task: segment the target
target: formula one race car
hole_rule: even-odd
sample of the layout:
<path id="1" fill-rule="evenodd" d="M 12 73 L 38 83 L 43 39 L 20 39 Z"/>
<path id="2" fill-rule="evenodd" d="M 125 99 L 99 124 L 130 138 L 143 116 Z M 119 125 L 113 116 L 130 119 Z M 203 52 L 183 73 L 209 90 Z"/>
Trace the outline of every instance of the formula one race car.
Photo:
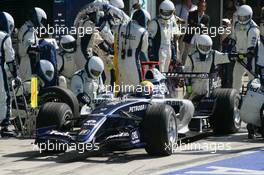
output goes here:
<path id="1" fill-rule="evenodd" d="M 147 152 L 151 155 L 165 156 L 173 153 L 172 145 L 176 145 L 178 138 L 178 133 L 183 132 L 187 132 L 189 123 L 193 115 L 194 109 L 192 102 L 188 100 L 184 100 L 160 98 L 143 98 L 129 95 L 125 98 L 98 98 L 92 101 L 99 106 L 85 114 L 83 108 L 80 117 L 73 115 L 71 108 L 66 104 L 53 102 L 44 104 L 41 108 L 37 120 L 37 126 L 36 145 L 37 143 L 42 151 L 62 152 L 66 151 L 67 145 L 76 144 L 83 144 L 96 145 L 101 148 L 105 148 L 109 146 L 113 146 L 120 148 L 134 148 L 144 146 Z M 49 150 L 50 143 L 55 144 L 64 145 L 64 147 L 60 146 Z"/>
<path id="2" fill-rule="evenodd" d="M 189 128 L 193 131 L 204 132 L 211 128 L 217 133 L 226 134 L 237 132 L 239 130 L 241 121 L 239 115 L 239 105 L 240 97 L 237 91 L 230 89 L 221 89 L 215 88 L 213 82 L 214 78 L 211 74 L 203 73 L 184 73 L 180 74 L 172 73 L 168 73 L 164 76 L 168 78 L 178 77 L 188 77 L 205 79 L 209 79 L 209 85 L 210 89 L 207 95 L 194 102 L 182 99 L 166 98 L 166 94 L 162 93 L 153 94 L 151 97 L 139 96 L 135 93 L 124 95 L 120 98 L 115 98 L 105 95 L 91 101 L 97 106 L 92 110 L 83 108 L 79 117 L 73 114 L 71 109 L 67 104 L 55 102 L 45 103 L 40 110 L 37 119 L 37 124 L 36 143 L 42 151 L 49 152 L 64 152 L 74 144 L 86 144 L 90 148 L 105 148 L 114 146 L 116 148 L 135 148 L 143 146 L 150 155 L 154 155 L 163 156 L 170 155 L 174 152 L 174 148 L 180 135 L 184 137 L 188 132 Z M 163 82 L 163 77 L 154 84 L 159 88 L 159 82 Z M 147 71 L 148 79 L 150 76 L 151 72 Z M 151 76 L 157 80 L 157 76 Z M 156 71 L 151 70 L 154 75 Z"/>

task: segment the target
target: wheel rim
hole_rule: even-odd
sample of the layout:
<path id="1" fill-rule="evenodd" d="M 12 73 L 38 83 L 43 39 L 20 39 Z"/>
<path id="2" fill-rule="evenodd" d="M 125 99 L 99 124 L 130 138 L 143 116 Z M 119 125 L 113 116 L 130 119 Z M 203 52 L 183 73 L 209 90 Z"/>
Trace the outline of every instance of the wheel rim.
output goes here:
<path id="1" fill-rule="evenodd" d="M 236 128 L 239 128 L 240 126 L 241 121 L 240 112 L 239 105 L 240 101 L 239 98 L 236 98 L 235 102 L 234 103 L 234 123 Z"/>
<path id="2" fill-rule="evenodd" d="M 177 126 L 175 118 L 173 114 L 171 114 L 169 119 L 168 132 L 168 138 L 170 143 L 175 143 L 175 142 L 177 139 Z"/>

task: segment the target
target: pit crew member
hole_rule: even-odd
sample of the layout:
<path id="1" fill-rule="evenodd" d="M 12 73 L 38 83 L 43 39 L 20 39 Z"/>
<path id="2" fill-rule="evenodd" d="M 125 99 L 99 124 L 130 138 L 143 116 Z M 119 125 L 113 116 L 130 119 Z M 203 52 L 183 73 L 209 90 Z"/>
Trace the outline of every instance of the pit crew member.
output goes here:
<path id="1" fill-rule="evenodd" d="M 57 59 L 58 68 L 59 74 L 60 75 L 64 77 L 65 77 L 67 86 L 70 85 L 70 80 L 74 74 L 77 70 L 77 67 L 75 62 L 76 54 L 76 41 L 74 37 L 70 35 L 64 35 L 60 40 L 60 42 L 61 52 L 58 54 Z"/>
<path id="2" fill-rule="evenodd" d="M 146 23 L 141 23 L 142 14 L 139 11 L 134 13 L 132 19 L 129 23 L 120 25 L 116 27 L 117 36 L 118 44 L 118 59 L 119 81 L 120 84 L 130 85 L 135 87 L 140 83 L 142 79 L 141 70 L 141 61 L 148 61 L 147 55 L 148 45 L 148 31 L 144 27 Z"/>
<path id="3" fill-rule="evenodd" d="M 85 66 L 85 68 L 75 73 L 71 81 L 71 89 L 76 96 L 81 106 L 87 105 L 90 106 L 93 99 L 97 97 L 97 94 L 103 91 L 104 90 L 104 86 L 102 82 L 101 76 L 104 70 L 104 65 L 102 59 L 96 56 L 91 56 L 88 60 Z"/>
<path id="4" fill-rule="evenodd" d="M 44 10 L 40 8 L 36 7 L 34 7 L 31 12 L 29 16 L 29 18 L 19 30 L 18 35 L 18 53 L 20 60 L 20 65 L 19 74 L 22 80 L 25 81 L 30 80 L 33 71 L 34 74 L 35 69 L 35 65 L 36 65 L 34 61 L 36 61 L 33 52 L 38 52 L 40 48 L 38 47 L 39 39 L 37 35 L 37 31 L 36 30 L 44 26 L 47 20 L 47 16 Z"/>
<path id="5" fill-rule="evenodd" d="M 257 44 L 259 40 L 259 30 L 257 24 L 252 20 L 253 12 L 250 6 L 246 5 L 243 5 L 239 7 L 237 12 L 238 20 L 234 25 L 234 30 L 231 36 L 232 40 L 233 38 L 233 43 L 235 43 L 236 52 L 240 54 L 241 55 L 246 55 L 243 57 L 241 57 L 240 61 L 244 61 L 248 68 L 244 68 L 239 62 L 239 61 L 235 64 L 233 72 L 233 83 L 232 87 L 235 89 L 240 90 L 240 89 L 242 85 L 242 77 L 245 72 L 249 72 L 247 70 L 251 71 L 255 71 L 256 60 L 256 56 Z M 250 81 L 254 78 L 250 73 L 248 73 Z"/>
<path id="6" fill-rule="evenodd" d="M 248 123 L 247 127 L 248 131 L 248 138 L 253 140 L 256 136 L 256 128 L 259 127 L 263 127 L 264 122 L 260 115 L 261 109 L 264 104 L 264 56 L 263 58 L 264 52 L 264 9 L 263 7 L 260 25 L 260 40 L 258 46 L 258 53 L 257 70 L 259 77 L 260 78 L 255 79 L 249 83 L 247 95 L 243 98 L 243 101 L 240 112 L 241 118 L 244 122 Z"/>
<path id="7" fill-rule="evenodd" d="M 152 61 L 158 61 L 160 62 L 159 69 L 161 72 L 168 72 L 169 66 L 172 56 L 171 43 L 173 35 L 173 22 L 171 19 L 173 16 L 175 9 L 175 7 L 173 3 L 169 0 L 165 0 L 160 4 L 159 9 L 160 15 L 155 19 L 152 20 L 149 24 L 148 28 L 150 40 L 150 53 L 149 53 L 151 62 Z"/>
<path id="8" fill-rule="evenodd" d="M 8 127 L 10 123 L 9 118 L 10 120 L 11 110 L 11 102 L 9 90 L 9 84 L 7 76 L 7 73 L 5 69 L 5 65 L 6 63 L 8 67 L 10 72 L 11 72 L 15 82 L 17 85 L 21 84 L 21 80 L 20 79 L 17 75 L 17 70 L 15 60 L 15 54 L 12 45 L 11 37 L 10 37 L 13 31 L 14 27 L 14 20 L 12 16 L 8 13 L 6 12 L 1 12 L 0 15 L 0 51 L 1 49 L 0 56 L 1 69 L 0 74 L 0 108 L 1 116 L 0 114 L 1 130 L 1 134 L 2 136 L 8 133 L 9 132 Z"/>
<path id="9" fill-rule="evenodd" d="M 187 72 L 209 73 L 211 73 L 213 69 L 214 69 L 216 65 L 228 63 L 232 60 L 236 60 L 236 58 L 237 54 L 225 54 L 212 49 L 213 42 L 209 35 L 201 35 L 197 37 L 196 44 L 196 50 L 188 56 L 185 66 L 184 71 Z M 184 98 L 192 100 L 196 97 L 205 95 L 208 91 L 208 81 L 210 80 L 204 79 L 187 79 L 186 85 L 187 87 L 187 93 Z"/>

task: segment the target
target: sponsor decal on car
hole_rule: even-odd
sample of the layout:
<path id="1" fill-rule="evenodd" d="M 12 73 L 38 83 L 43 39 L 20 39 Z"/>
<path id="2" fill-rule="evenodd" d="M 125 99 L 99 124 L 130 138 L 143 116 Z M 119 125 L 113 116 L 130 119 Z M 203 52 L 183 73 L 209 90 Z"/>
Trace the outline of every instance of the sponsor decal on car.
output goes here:
<path id="1" fill-rule="evenodd" d="M 135 106 L 129 107 L 129 111 L 127 112 L 133 112 L 131 113 L 136 112 L 137 112 L 145 110 L 147 108 L 146 105 L 138 105 L 140 106 Z"/>
<path id="2" fill-rule="evenodd" d="M 109 136 L 105 139 L 107 140 L 115 138 L 126 137 L 130 136 L 128 135 L 130 134 L 126 132 L 122 132 L 122 133 L 114 135 Z"/>

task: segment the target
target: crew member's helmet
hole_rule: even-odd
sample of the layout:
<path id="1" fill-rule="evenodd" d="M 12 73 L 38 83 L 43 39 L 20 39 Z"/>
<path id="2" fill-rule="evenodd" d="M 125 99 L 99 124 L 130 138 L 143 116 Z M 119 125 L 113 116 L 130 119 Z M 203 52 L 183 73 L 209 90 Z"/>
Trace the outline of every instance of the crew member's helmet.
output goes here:
<path id="1" fill-rule="evenodd" d="M 110 0 L 110 2 L 109 0 L 110 4 L 120 9 L 123 9 L 124 8 L 124 4 L 123 0 Z"/>
<path id="2" fill-rule="evenodd" d="M 138 6 L 141 7 L 145 4 L 145 0 L 133 0 L 132 2 L 132 6 L 134 9 L 138 7 Z"/>
<path id="3" fill-rule="evenodd" d="M 213 43 L 211 37 L 207 35 L 200 35 L 196 40 L 196 46 L 199 52 L 204 55 L 208 55 L 210 52 L 212 48 Z"/>
<path id="4" fill-rule="evenodd" d="M 137 21 L 137 23 L 141 26 L 145 28 L 147 27 L 148 23 L 149 22 L 151 18 L 149 13 L 146 11 L 142 9 L 135 11 L 132 17 L 133 20 Z"/>
<path id="5" fill-rule="evenodd" d="M 39 71 L 38 75 L 44 83 L 49 82 L 51 82 L 52 81 L 54 77 L 55 71 L 54 67 L 50 61 L 46 60 L 40 60 L 39 64 L 39 68 L 38 72 Z"/>
<path id="6" fill-rule="evenodd" d="M 222 24 L 224 28 L 230 27 L 231 26 L 231 22 L 228 18 L 224 18 L 223 20 L 222 18 Z"/>
<path id="7" fill-rule="evenodd" d="M 47 15 L 44 10 L 38 7 L 34 7 L 31 12 L 30 15 L 30 21 L 33 23 L 34 27 L 42 27 L 46 24 L 47 20 Z"/>
<path id="8" fill-rule="evenodd" d="M 0 31 L 2 31 L 8 34 L 11 34 L 13 32 L 14 26 L 14 20 L 13 18 L 9 13 L 5 12 L 1 12 L 0 15 Z"/>
<path id="9" fill-rule="evenodd" d="M 93 56 L 89 58 L 85 67 L 87 73 L 91 78 L 96 79 L 100 77 L 104 70 L 104 64 L 101 58 L 100 58 L 96 56 Z"/>
<path id="10" fill-rule="evenodd" d="M 61 47 L 65 52 L 72 53 L 76 51 L 76 40 L 73 36 L 69 35 L 65 35 L 61 37 L 60 44 Z"/>
<path id="11" fill-rule="evenodd" d="M 238 20 L 239 23 L 242 24 L 246 24 L 252 19 L 253 13 L 253 12 L 251 7 L 247 5 L 244 5 L 240 6 L 237 12 Z"/>
<path id="12" fill-rule="evenodd" d="M 160 16 L 165 20 L 167 20 L 171 19 L 172 15 L 173 16 L 175 9 L 175 7 L 172 1 L 169 0 L 165 0 L 160 4 L 159 8 Z"/>

